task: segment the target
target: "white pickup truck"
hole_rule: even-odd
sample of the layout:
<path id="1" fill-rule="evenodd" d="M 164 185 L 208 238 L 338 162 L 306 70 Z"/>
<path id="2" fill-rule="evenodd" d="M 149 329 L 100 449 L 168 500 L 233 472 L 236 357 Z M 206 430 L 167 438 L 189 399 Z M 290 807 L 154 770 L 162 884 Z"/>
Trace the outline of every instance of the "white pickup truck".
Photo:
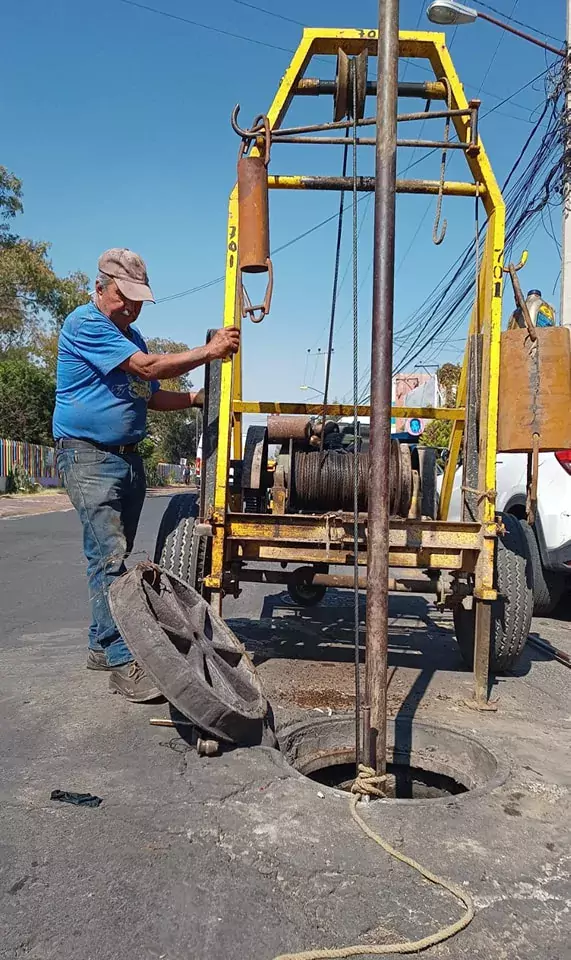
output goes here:
<path id="1" fill-rule="evenodd" d="M 566 590 L 571 588 L 571 450 L 563 450 L 555 453 L 540 453 L 538 481 L 538 499 L 536 520 L 533 529 L 525 522 L 526 507 L 527 454 L 499 454 L 497 460 L 497 507 L 499 512 L 512 514 L 520 520 L 530 548 L 534 577 L 534 615 L 547 615 L 554 610 Z M 460 520 L 462 472 L 461 467 L 456 473 L 449 513 L 449 520 Z"/>

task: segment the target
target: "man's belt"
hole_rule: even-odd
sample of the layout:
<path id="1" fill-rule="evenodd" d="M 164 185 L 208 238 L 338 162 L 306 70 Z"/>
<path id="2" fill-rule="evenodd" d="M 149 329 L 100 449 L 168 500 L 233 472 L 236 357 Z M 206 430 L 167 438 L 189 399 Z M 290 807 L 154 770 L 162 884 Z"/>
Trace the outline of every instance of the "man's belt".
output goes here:
<path id="1" fill-rule="evenodd" d="M 65 439 L 55 439 L 55 445 L 57 449 L 97 448 L 99 450 L 116 454 L 134 453 L 138 452 L 138 444 L 134 443 L 121 445 L 108 445 L 93 441 L 82 439 L 77 439 L 65 438 Z"/>

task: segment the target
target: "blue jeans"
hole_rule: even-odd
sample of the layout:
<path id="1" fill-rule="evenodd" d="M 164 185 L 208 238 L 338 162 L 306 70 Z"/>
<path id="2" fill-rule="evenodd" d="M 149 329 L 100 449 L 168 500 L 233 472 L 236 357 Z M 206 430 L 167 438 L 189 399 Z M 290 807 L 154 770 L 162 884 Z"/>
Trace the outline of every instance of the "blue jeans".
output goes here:
<path id="1" fill-rule="evenodd" d="M 82 522 L 84 552 L 88 562 L 87 571 L 88 585 L 92 611 L 92 621 L 89 631 L 89 648 L 95 651 L 104 651 L 109 666 L 115 667 L 130 662 L 134 658 L 120 635 L 110 611 L 107 594 L 110 586 L 126 569 L 124 561 L 132 549 L 146 492 L 145 473 L 141 457 L 135 453 L 117 454 L 103 451 L 95 447 L 77 445 L 76 449 L 66 448 L 57 450 L 57 467 L 70 499 Z"/>

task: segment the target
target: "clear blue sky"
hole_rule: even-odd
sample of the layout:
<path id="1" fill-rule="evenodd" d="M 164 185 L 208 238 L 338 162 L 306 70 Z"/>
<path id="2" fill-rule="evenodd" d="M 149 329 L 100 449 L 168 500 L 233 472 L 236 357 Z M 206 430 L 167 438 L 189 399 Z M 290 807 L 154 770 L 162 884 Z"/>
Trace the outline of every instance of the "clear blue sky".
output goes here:
<path id="1" fill-rule="evenodd" d="M 23 179 L 25 212 L 16 223 L 22 235 L 51 241 L 54 267 L 63 274 L 80 268 L 93 278 L 98 254 L 110 246 L 129 246 L 145 256 L 156 298 L 167 297 L 219 277 L 223 271 L 227 197 L 234 180 L 238 142 L 229 125 L 230 111 L 239 100 L 244 122 L 267 108 L 291 54 L 263 43 L 294 50 L 302 27 L 229 0 L 210 4 L 181 0 L 141 0 L 151 7 L 263 42 L 258 45 L 158 15 L 115 0 L 20 0 L 2 9 L 1 107 L 2 163 Z M 262 324 L 245 328 L 245 398 L 307 400 L 298 387 L 305 382 L 323 387 L 323 363 L 306 351 L 325 348 L 330 304 L 336 225 L 335 221 L 275 257 L 276 287 L 272 315 Z M 448 235 L 439 248 L 431 243 L 435 198 L 402 197 L 398 200 L 396 326 L 413 312 L 473 235 L 473 202 L 445 197 L 443 214 L 448 220 Z M 486 112 L 546 67 L 544 52 L 481 21 L 446 32 L 457 69 L 469 95 L 480 95 Z M 202 341 L 207 327 L 221 324 L 223 285 L 218 284 L 198 293 L 145 308 L 139 324 L 145 335 L 171 337 L 193 345 Z M 529 88 L 482 121 L 481 133 L 499 181 L 505 177 L 531 128 L 537 105 L 543 102 L 543 87 Z M 376 0 L 359 0 L 349 6 L 339 1 L 292 0 L 289 4 L 252 0 L 255 4 L 309 26 L 376 27 Z M 337 195 L 273 193 L 271 197 L 271 240 L 275 248 L 336 211 Z M 350 265 L 341 289 L 332 379 L 332 397 L 351 395 L 351 274 Z M 340 148 L 280 146 L 273 151 L 273 173 L 338 173 L 341 165 Z M 532 241 L 523 286 L 539 286 L 557 306 L 560 255 L 542 227 Z M 372 199 L 360 202 L 360 295 L 361 370 L 369 360 Z M 565 36 L 564 0 L 492 0 L 494 7 L 560 38 Z M 294 104 L 290 117 L 297 122 L 330 120 L 331 102 L 307 98 Z M 430 28 L 424 13 L 428 0 L 401 0 L 401 29 Z M 458 334 L 421 358 L 425 363 L 457 358 L 463 347 Z M 440 157 L 436 154 L 415 168 L 418 176 L 438 178 Z M 401 65 L 401 79 L 422 80 L 429 76 L 414 64 Z M 359 172 L 372 173 L 372 148 L 363 148 Z M 351 260 L 348 231 L 341 261 L 342 277 Z M 331 68 L 323 62 L 309 72 L 331 77 Z M 461 176 L 460 156 L 450 166 L 451 177 Z M 410 151 L 400 151 L 399 167 L 411 161 Z M 426 136 L 442 136 L 436 120 Z"/>

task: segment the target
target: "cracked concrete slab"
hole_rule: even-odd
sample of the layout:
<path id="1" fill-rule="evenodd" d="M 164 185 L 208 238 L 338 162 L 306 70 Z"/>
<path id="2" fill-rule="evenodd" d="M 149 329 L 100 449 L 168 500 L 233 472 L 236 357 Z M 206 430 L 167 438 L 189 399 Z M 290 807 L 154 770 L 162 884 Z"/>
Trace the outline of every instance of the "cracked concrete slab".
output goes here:
<path id="1" fill-rule="evenodd" d="M 74 514 L 56 513 L 12 523 L 0 564 L 4 616 L 1 644 L 0 916 L 3 928 L 1 960 L 73 958 L 84 960 L 269 960 L 286 951 L 417 938 L 459 917 L 462 909 L 450 895 L 424 882 L 369 841 L 349 817 L 347 796 L 297 775 L 277 752 L 264 748 L 229 751 L 216 758 L 199 758 L 172 730 L 149 727 L 148 717 L 168 713 L 163 705 L 133 706 L 107 694 L 107 677 L 84 670 L 87 617 L 79 532 Z M 364 813 L 368 823 L 404 852 L 467 888 L 475 900 L 477 915 L 467 931 L 428 954 L 456 960 L 482 955 L 494 960 L 570 960 L 571 857 L 569 844 L 571 715 L 567 670 L 530 648 L 516 674 L 497 679 L 498 713 L 481 715 L 467 708 L 471 677 L 462 671 L 448 618 L 437 613 L 426 598 L 392 598 L 390 712 L 406 724 L 420 718 L 468 732 L 505 759 L 510 772 L 502 785 L 477 797 L 464 793 L 447 801 L 371 804 Z M 275 590 L 250 587 L 239 601 L 228 602 L 225 613 L 255 655 L 279 723 L 351 707 L 353 656 L 345 597 L 333 592 L 323 609 L 299 613 Z M 48 798 L 54 788 L 93 792 L 105 801 L 97 810 L 54 803 Z M 150 552 L 164 503 L 156 500 L 146 505 L 137 549 Z M 549 639 L 569 637 L 569 623 L 539 622 L 533 628 Z"/>

